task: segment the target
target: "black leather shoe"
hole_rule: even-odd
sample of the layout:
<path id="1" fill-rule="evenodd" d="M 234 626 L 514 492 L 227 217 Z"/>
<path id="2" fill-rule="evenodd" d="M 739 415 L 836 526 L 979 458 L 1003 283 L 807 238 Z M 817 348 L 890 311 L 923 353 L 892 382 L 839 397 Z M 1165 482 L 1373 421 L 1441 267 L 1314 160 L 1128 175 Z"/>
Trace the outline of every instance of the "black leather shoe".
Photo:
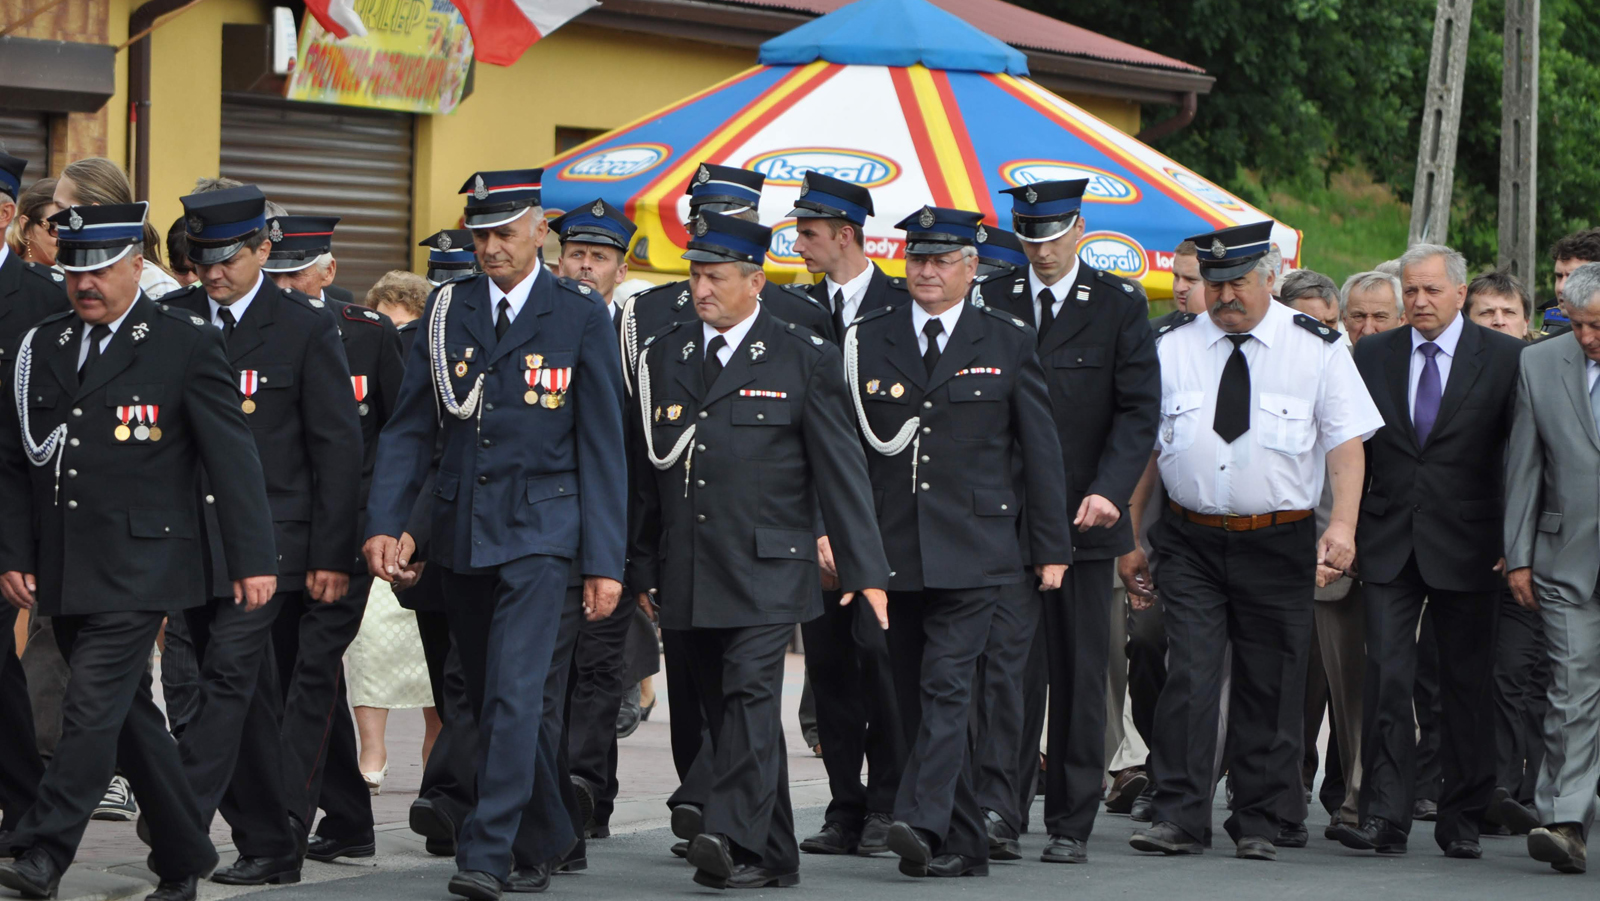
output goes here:
<path id="1" fill-rule="evenodd" d="M 375 841 L 370 839 L 365 841 L 336 839 L 314 834 L 307 841 L 306 858 L 322 862 L 330 862 L 339 858 L 362 859 L 375 857 Z"/>
<path id="2" fill-rule="evenodd" d="M 456 825 L 450 816 L 429 799 L 419 798 L 411 804 L 409 811 L 409 827 L 412 832 L 425 837 L 427 853 L 437 856 L 454 856 L 456 849 Z"/>
<path id="3" fill-rule="evenodd" d="M 1273 842 L 1263 837 L 1257 836 L 1244 836 L 1239 839 L 1236 846 L 1236 858 L 1249 860 L 1272 861 L 1277 860 L 1277 852 Z"/>
<path id="4" fill-rule="evenodd" d="M 691 804 L 679 804 L 671 807 L 671 829 L 674 835 L 678 838 L 691 841 L 703 832 L 703 824 L 702 811 L 699 806 Z"/>
<path id="5" fill-rule="evenodd" d="M 1083 864 L 1088 862 L 1086 841 L 1059 835 L 1051 834 L 1039 860 L 1049 863 Z"/>
<path id="6" fill-rule="evenodd" d="M 1019 838 L 1017 832 L 997 813 L 991 810 L 985 810 L 984 812 L 991 859 L 1008 861 L 1021 859 Z"/>
<path id="7" fill-rule="evenodd" d="M 31 848 L 9 863 L 0 863 L 0 884 L 17 892 L 25 899 L 48 899 L 56 896 L 62 873 L 43 851 Z"/>
<path id="8" fill-rule="evenodd" d="M 290 832 L 295 842 L 295 852 L 297 860 L 303 862 L 308 855 L 309 831 L 294 814 L 287 814 L 287 820 Z"/>
<path id="9" fill-rule="evenodd" d="M 1468 840 L 1458 840 L 1450 842 L 1444 850 L 1445 857 L 1459 859 L 1469 859 L 1476 860 L 1482 858 L 1482 851 L 1479 842 Z"/>
<path id="10" fill-rule="evenodd" d="M 572 773 L 570 777 L 578 804 L 581 827 L 585 831 L 593 824 L 597 792 L 594 786 L 581 776 Z"/>
<path id="11" fill-rule="evenodd" d="M 859 835 L 846 829 L 842 824 L 827 821 L 819 832 L 803 840 L 799 846 L 800 850 L 807 853 L 835 855 L 856 853 L 859 845 Z"/>
<path id="12" fill-rule="evenodd" d="M 901 821 L 894 821 L 891 826 L 888 835 L 889 850 L 901 857 L 900 871 L 908 875 L 919 876 L 926 875 L 926 870 L 934 855 L 930 841 L 925 832 L 916 829 Z"/>
<path id="13" fill-rule="evenodd" d="M 936 856 L 926 867 L 924 875 L 931 877 L 951 878 L 964 876 L 985 877 L 989 875 L 989 868 L 987 862 L 975 860 L 958 854 L 949 853 Z"/>
<path id="14" fill-rule="evenodd" d="M 196 901 L 197 895 L 197 877 L 192 875 L 179 880 L 162 880 L 154 891 L 145 897 L 144 901 Z"/>
<path id="15" fill-rule="evenodd" d="M 542 893 L 550 887 L 551 871 L 548 864 L 540 864 L 532 867 L 518 868 L 513 871 L 504 888 L 505 892 L 520 893 Z"/>
<path id="16" fill-rule="evenodd" d="M 1496 787 L 1485 814 L 1485 819 L 1491 823 L 1505 826 L 1512 834 L 1525 834 L 1542 825 L 1535 812 L 1513 798 L 1508 790 Z"/>
<path id="17" fill-rule="evenodd" d="M 1420 821 L 1436 821 L 1438 810 L 1436 801 L 1425 799 L 1418 799 L 1414 802 L 1413 811 L 1413 819 Z"/>
<path id="18" fill-rule="evenodd" d="M 448 891 L 452 894 L 478 901 L 499 901 L 505 889 L 503 883 L 493 874 L 483 871 L 471 871 L 461 870 L 449 880 Z"/>
<path id="19" fill-rule="evenodd" d="M 687 860 L 698 869 L 694 880 L 703 884 L 712 884 L 701 880 L 700 873 L 702 872 L 712 879 L 725 882 L 733 872 L 734 866 L 731 850 L 725 837 L 720 835 L 702 834 L 694 837 L 689 844 Z"/>
<path id="20" fill-rule="evenodd" d="M 1202 854 L 1205 848 L 1181 828 L 1172 823 L 1163 821 L 1142 830 L 1136 830 L 1129 839 L 1130 846 L 1137 850 L 1172 855 Z"/>
<path id="21" fill-rule="evenodd" d="M 301 863 L 294 857 L 285 858 L 249 857 L 241 855 L 234 863 L 213 873 L 210 879 L 215 883 L 231 885 L 280 885 L 299 883 L 301 876 Z"/>
<path id="22" fill-rule="evenodd" d="M 1149 783 L 1148 775 L 1140 768 L 1130 768 L 1119 773 L 1114 780 L 1105 800 L 1105 812 L 1116 814 L 1125 814 L 1130 812 L 1132 806 Z"/>
<path id="23" fill-rule="evenodd" d="M 1328 840 L 1337 840 L 1337 833 L 1342 821 L 1338 812 L 1331 815 L 1329 824 L 1324 828 L 1324 838 Z"/>
<path id="24" fill-rule="evenodd" d="M 893 821 L 887 813 L 869 813 L 864 821 L 858 846 L 857 853 L 863 856 L 888 852 L 888 833 Z"/>
<path id="25" fill-rule="evenodd" d="M 1342 824 L 1336 828 L 1336 839 L 1346 847 L 1359 850 L 1373 850 L 1382 855 L 1398 855 L 1407 853 L 1407 835 L 1399 830 L 1395 825 L 1380 817 L 1368 816 L 1359 827 Z"/>
<path id="26" fill-rule="evenodd" d="M 753 889 L 769 887 L 791 887 L 799 884 L 800 878 L 797 870 L 781 873 L 750 864 L 740 864 L 735 866 L 732 873 L 723 882 L 723 887 L 730 889 Z M 699 870 L 695 879 L 699 883 Z"/>
<path id="27" fill-rule="evenodd" d="M 689 841 L 680 841 L 672 845 L 670 849 L 671 853 L 677 857 L 682 858 L 687 858 L 689 845 Z"/>
<path id="28" fill-rule="evenodd" d="M 1292 848 L 1304 848 L 1308 845 L 1309 833 L 1307 827 L 1302 823 L 1297 824 L 1289 823 L 1283 825 L 1272 843 L 1277 847 Z"/>
<path id="29" fill-rule="evenodd" d="M 1130 819 L 1135 822 L 1146 823 L 1153 822 L 1153 797 L 1148 786 L 1146 791 L 1138 796 L 1133 802 L 1129 812 Z"/>

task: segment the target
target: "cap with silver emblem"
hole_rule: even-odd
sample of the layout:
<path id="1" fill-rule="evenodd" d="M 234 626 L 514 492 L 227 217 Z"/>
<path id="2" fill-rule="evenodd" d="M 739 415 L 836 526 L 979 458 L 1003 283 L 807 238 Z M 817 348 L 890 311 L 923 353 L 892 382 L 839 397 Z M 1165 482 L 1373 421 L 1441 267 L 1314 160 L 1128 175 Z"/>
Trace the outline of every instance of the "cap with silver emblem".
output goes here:
<path id="1" fill-rule="evenodd" d="M 596 199 L 593 203 L 572 210 L 552 221 L 551 228 L 556 231 L 562 244 L 572 242 L 606 245 L 626 251 L 637 227 L 624 212 L 601 199 Z"/>
<path id="2" fill-rule="evenodd" d="M 185 214 L 187 253 L 190 261 L 201 264 L 215 264 L 228 261 L 252 238 L 266 227 L 265 207 L 266 198 L 254 184 L 235 187 L 188 195 L 180 198 Z"/>
<path id="3" fill-rule="evenodd" d="M 713 212 L 733 215 L 757 208 L 766 176 L 753 171 L 709 163 L 700 163 L 691 179 L 685 193 L 690 196 L 690 218 L 701 212 Z"/>
<path id="4" fill-rule="evenodd" d="M 339 217 L 325 216 L 277 216 L 268 219 L 268 230 L 271 246 L 268 259 L 262 268 L 268 273 L 292 273 L 308 268 L 323 254 L 331 253 L 331 241 L 335 226 L 340 221 Z"/>
<path id="5" fill-rule="evenodd" d="M 1028 185 L 1009 188 L 1001 191 L 1013 197 L 1012 216 L 1013 229 L 1023 242 L 1039 243 L 1055 239 L 1070 230 L 1080 215 L 1083 195 L 1088 185 L 1088 179 L 1068 179 L 1036 182 Z"/>
<path id="6" fill-rule="evenodd" d="M 471 232 L 464 229 L 450 229 L 437 232 L 422 241 L 417 245 L 430 248 L 425 277 L 435 286 L 452 279 L 471 272 L 476 268 L 477 262 Z"/>
<path id="7" fill-rule="evenodd" d="M 977 244 L 977 230 L 983 218 L 982 213 L 926 206 L 899 222 L 895 227 L 907 232 L 905 253 L 920 255 L 940 254 Z"/>
<path id="8" fill-rule="evenodd" d="M 541 203 L 542 167 L 533 169 L 486 171 L 477 172 L 465 182 L 459 192 L 467 197 L 463 223 L 470 229 L 484 229 L 497 227 L 514 221 Z"/>
<path id="9" fill-rule="evenodd" d="M 808 170 L 802 177 L 799 197 L 794 208 L 786 215 L 797 218 L 823 218 L 842 219 L 863 227 L 868 216 L 875 215 L 870 191 L 863 186 Z"/>
<path id="10" fill-rule="evenodd" d="M 687 250 L 682 257 L 693 262 L 741 262 L 762 264 L 771 239 L 771 229 L 733 216 L 716 213 L 700 213 L 694 221 Z"/>
<path id="11" fill-rule="evenodd" d="M 1199 250 L 1198 261 L 1202 278 L 1209 282 L 1226 282 L 1248 273 L 1271 249 L 1271 230 L 1274 223 L 1270 219 L 1259 222 L 1233 226 L 1213 232 L 1189 237 Z"/>
<path id="12" fill-rule="evenodd" d="M 985 277 L 1017 271 L 1026 271 L 1030 265 L 1022 244 L 1013 232 L 1002 229 L 984 227 L 984 240 L 977 244 L 979 256 L 979 277 Z"/>
<path id="13" fill-rule="evenodd" d="M 101 269 L 121 259 L 130 252 L 133 245 L 142 241 L 148 202 L 70 207 L 54 214 L 47 219 L 57 228 L 57 263 L 68 272 L 83 272 Z"/>

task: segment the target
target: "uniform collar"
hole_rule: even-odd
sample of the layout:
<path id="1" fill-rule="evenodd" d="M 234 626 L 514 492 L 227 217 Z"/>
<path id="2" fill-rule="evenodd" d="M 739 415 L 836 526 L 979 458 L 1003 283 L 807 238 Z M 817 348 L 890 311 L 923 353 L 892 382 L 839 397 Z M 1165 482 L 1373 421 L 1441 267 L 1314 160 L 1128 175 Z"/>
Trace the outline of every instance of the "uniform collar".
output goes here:
<path id="1" fill-rule="evenodd" d="M 873 263 L 869 260 L 862 272 L 842 285 L 835 283 L 830 277 L 825 277 L 825 286 L 830 302 L 836 293 L 842 291 L 846 304 L 855 302 L 863 297 L 871 280 L 874 269 Z"/>
<path id="2" fill-rule="evenodd" d="M 1282 334 L 1282 330 L 1289 324 L 1295 314 L 1293 310 L 1274 298 L 1269 303 L 1267 312 L 1254 328 L 1247 333 L 1269 348 L 1277 342 Z M 1209 347 L 1231 334 L 1219 328 L 1208 313 L 1200 313 L 1196 318 L 1205 337 L 1205 345 Z"/>
<path id="3" fill-rule="evenodd" d="M 0 241 L 0 266 L 3 266 L 10 253 L 8 244 L 4 241 Z"/>
<path id="4" fill-rule="evenodd" d="M 257 281 L 249 293 L 226 306 L 233 318 L 236 326 L 242 321 L 247 310 L 250 305 L 261 290 L 265 280 L 264 273 L 258 273 Z M 207 299 L 211 312 L 211 321 L 215 324 L 219 318 L 220 310 L 225 307 L 207 295 Z"/>
<path id="5" fill-rule="evenodd" d="M 956 324 L 959 319 L 966 304 L 964 297 L 936 317 L 941 321 L 946 336 L 953 335 Z M 926 323 L 934 317 L 930 314 L 919 304 L 913 302 L 911 306 L 911 314 L 914 333 L 920 335 Z"/>
<path id="6" fill-rule="evenodd" d="M 503 292 L 492 278 L 488 279 L 491 317 L 497 317 L 499 301 L 503 298 L 510 302 L 510 318 L 514 320 L 520 312 L 530 295 L 533 286 L 540 272 L 544 268 L 542 263 L 536 263 L 529 275 L 513 287 L 510 292 Z"/>
<path id="7" fill-rule="evenodd" d="M 1082 267 L 1081 260 L 1075 257 L 1073 265 L 1064 276 L 1053 285 L 1045 286 L 1031 265 L 1028 270 L 1029 289 L 1031 298 L 1036 299 L 1041 291 L 1048 290 L 1056 302 L 1061 302 L 1067 299 L 1069 293 L 1077 278 Z"/>
<path id="8" fill-rule="evenodd" d="M 708 347 L 712 339 L 719 334 L 723 337 L 730 352 L 738 348 L 753 325 L 762 310 L 759 300 L 750 315 L 725 331 L 720 332 L 709 324 L 702 322 L 702 331 L 704 346 Z"/>
<path id="9" fill-rule="evenodd" d="M 1437 338 L 1433 339 L 1432 343 L 1436 344 L 1444 354 L 1452 358 L 1456 355 L 1457 346 L 1464 328 L 1463 322 L 1464 314 L 1458 310 L 1456 317 Z M 1429 342 L 1415 327 L 1408 326 L 1411 332 L 1411 347 L 1413 354 L 1424 344 Z"/>

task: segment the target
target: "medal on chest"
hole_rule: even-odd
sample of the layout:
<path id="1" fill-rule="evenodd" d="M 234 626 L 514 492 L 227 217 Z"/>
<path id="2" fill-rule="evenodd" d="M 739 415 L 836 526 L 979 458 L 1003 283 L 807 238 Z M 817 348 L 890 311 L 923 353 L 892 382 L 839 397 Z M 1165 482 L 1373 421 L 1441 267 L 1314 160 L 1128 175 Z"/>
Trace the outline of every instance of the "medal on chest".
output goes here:
<path id="1" fill-rule="evenodd" d="M 257 408 L 257 404 L 253 398 L 259 387 L 259 372 L 254 370 L 241 370 L 239 381 L 240 392 L 244 397 L 241 406 L 245 414 L 253 414 Z"/>
<path id="2" fill-rule="evenodd" d="M 546 409 L 554 410 L 563 406 L 570 383 L 572 371 L 570 367 L 545 368 L 538 371 L 537 383 L 543 391 L 538 402 Z"/>
<path id="3" fill-rule="evenodd" d="M 359 415 L 366 416 L 369 412 L 369 406 L 365 401 L 368 391 L 368 376 L 361 375 L 351 376 L 354 395 L 357 402 Z"/>

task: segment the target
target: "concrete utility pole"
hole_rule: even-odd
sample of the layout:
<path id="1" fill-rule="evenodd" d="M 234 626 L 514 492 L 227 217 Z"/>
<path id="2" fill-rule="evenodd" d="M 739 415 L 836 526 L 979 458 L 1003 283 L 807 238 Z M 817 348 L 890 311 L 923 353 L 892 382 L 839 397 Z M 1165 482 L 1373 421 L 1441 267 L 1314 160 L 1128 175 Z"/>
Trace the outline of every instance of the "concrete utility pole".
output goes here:
<path id="1" fill-rule="evenodd" d="M 1412 207 L 1408 246 L 1420 243 L 1445 243 L 1448 232 L 1450 205 L 1472 5 L 1472 0 L 1438 0 Z"/>
<path id="2" fill-rule="evenodd" d="M 1506 0 L 1504 32 L 1504 59 L 1498 235 L 1498 267 L 1516 276 L 1532 289 L 1535 269 L 1537 146 L 1540 0 Z"/>

